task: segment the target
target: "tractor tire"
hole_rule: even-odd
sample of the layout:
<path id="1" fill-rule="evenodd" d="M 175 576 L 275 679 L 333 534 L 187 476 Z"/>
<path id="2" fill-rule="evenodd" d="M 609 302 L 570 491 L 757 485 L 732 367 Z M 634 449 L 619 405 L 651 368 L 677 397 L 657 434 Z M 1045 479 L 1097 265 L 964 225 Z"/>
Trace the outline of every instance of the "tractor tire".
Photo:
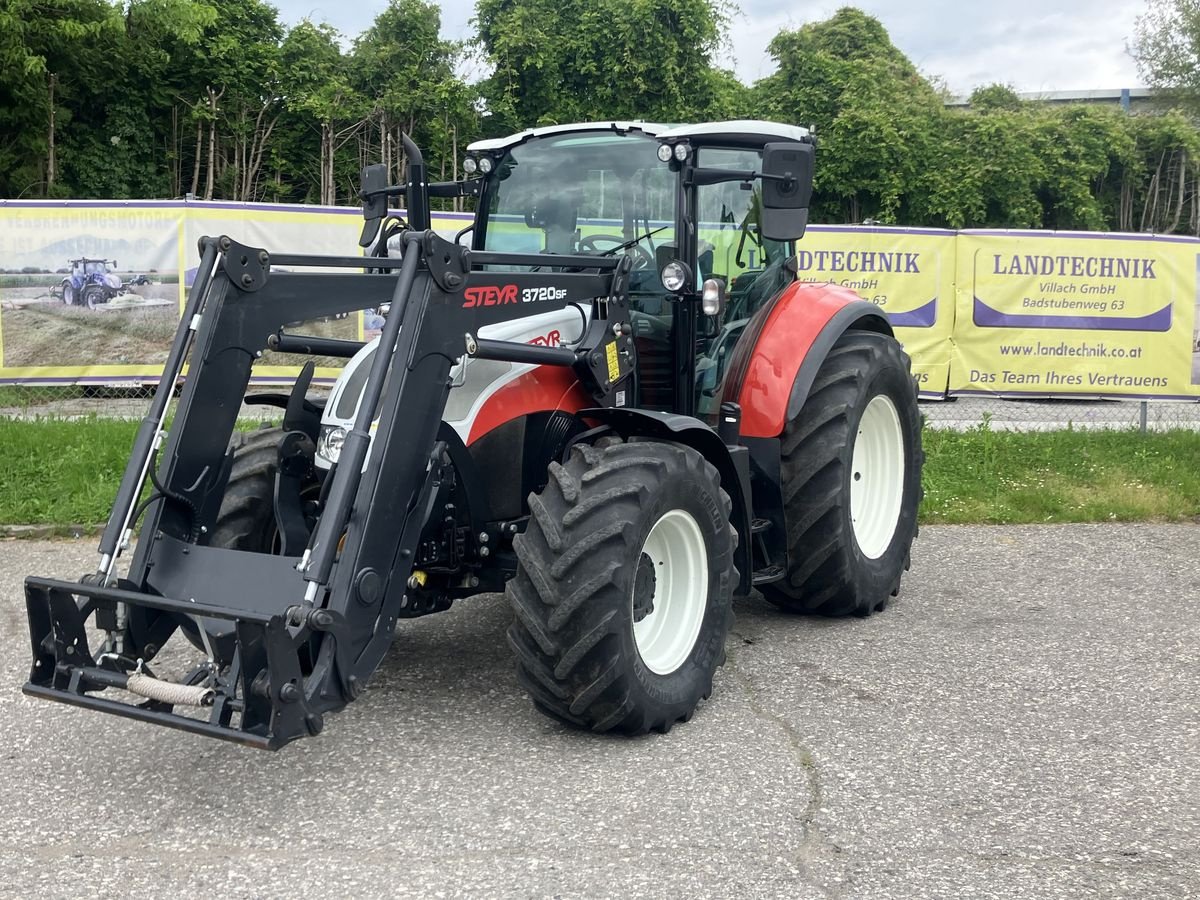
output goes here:
<path id="1" fill-rule="evenodd" d="M 278 554 L 281 547 L 274 511 L 274 492 L 278 460 L 278 448 L 286 433 L 282 427 L 264 427 L 252 432 L 235 432 L 231 441 L 234 457 L 223 500 L 209 538 L 209 546 L 257 553 Z M 229 641 L 233 639 L 233 630 L 227 621 L 201 620 L 214 640 Z M 302 648 L 300 659 L 303 673 L 311 672 L 320 642 L 314 635 L 307 648 Z M 194 625 L 185 625 L 184 634 L 197 649 L 204 649 Z M 319 491 L 319 485 L 314 481 L 306 490 Z"/>
<path id="2" fill-rule="evenodd" d="M 910 566 L 910 550 L 917 533 L 917 513 L 922 494 L 921 422 L 909 359 L 893 336 L 852 330 L 841 336 L 820 366 L 808 398 L 796 418 L 787 424 L 781 441 L 782 475 L 789 566 L 784 580 L 762 586 L 764 597 L 787 610 L 829 616 L 866 615 L 883 610 L 899 590 L 901 577 Z"/>
<path id="3" fill-rule="evenodd" d="M 285 435 L 283 428 L 269 427 L 250 432 L 235 432 L 231 442 L 234 458 L 224 496 L 209 540 L 210 546 L 254 552 L 271 553 L 278 551 L 278 532 L 274 511 L 274 496 L 275 478 L 278 467 L 278 448 Z"/>
<path id="4" fill-rule="evenodd" d="M 551 463 L 547 487 L 529 497 L 531 516 L 525 532 L 514 540 L 519 568 L 505 589 L 515 616 L 507 637 L 516 654 L 518 679 L 540 710 L 558 719 L 593 731 L 633 734 L 669 730 L 675 722 L 689 720 L 700 702 L 711 694 L 714 672 L 725 660 L 725 641 L 732 622 L 732 593 L 739 576 L 733 562 L 735 534 L 729 520 L 730 500 L 722 490 L 716 469 L 694 450 L 679 445 L 650 441 L 625 443 L 611 439 L 605 447 L 576 445 L 565 464 Z"/>
<path id="5" fill-rule="evenodd" d="M 278 546 L 274 507 L 274 492 L 275 476 L 278 466 L 278 446 L 284 435 L 283 429 L 276 427 L 249 432 L 235 432 L 231 441 L 234 458 L 222 503 L 209 538 L 209 545 L 213 547 L 263 553 L 276 552 Z M 215 642 L 232 643 L 234 630 L 231 623 L 224 620 L 200 619 L 199 623 Z M 188 618 L 183 623 L 183 633 L 189 642 L 199 650 L 205 649 L 195 623 Z"/>
<path id="6" fill-rule="evenodd" d="M 103 303 L 107 302 L 103 288 L 94 285 L 84 286 L 82 293 L 82 303 L 89 309 L 94 310 Z"/>
<path id="7" fill-rule="evenodd" d="M 74 285 L 67 282 L 62 283 L 62 300 L 65 306 L 73 306 L 77 304 L 77 293 Z"/>

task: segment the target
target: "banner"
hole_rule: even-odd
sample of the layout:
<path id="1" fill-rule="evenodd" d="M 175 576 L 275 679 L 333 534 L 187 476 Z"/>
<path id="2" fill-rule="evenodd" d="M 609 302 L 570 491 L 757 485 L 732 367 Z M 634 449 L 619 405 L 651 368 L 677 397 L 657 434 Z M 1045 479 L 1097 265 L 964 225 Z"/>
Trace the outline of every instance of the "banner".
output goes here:
<path id="1" fill-rule="evenodd" d="M 1200 259 L 1200 240 L 1185 238 L 1117 234 L 1009 232 L 965 232 L 958 235 L 958 294 L 951 382 L 951 393 L 1028 397 L 1080 395 L 1183 399 L 1200 398 L 1200 358 L 1197 354 L 1197 264 Z"/>
<path id="2" fill-rule="evenodd" d="M 978 394 L 1012 397 L 1100 397 L 1200 399 L 1200 239 L 1122 234 L 936 230 L 813 225 L 796 248 L 798 278 L 848 287 L 886 311 L 909 355 L 923 396 Z M 361 218 L 358 209 L 256 204 L 159 202 L 0 201 L 0 383 L 54 384 L 151 382 L 158 378 L 199 260 L 197 238 L 226 233 L 243 244 L 305 254 L 357 255 Z M 727 239 L 722 223 L 702 228 L 713 269 L 727 275 L 757 265 L 754 248 Z M 337 338 L 370 339 L 383 321 L 373 309 L 296 325 L 293 330 Z M 289 380 L 297 370 L 295 358 L 266 352 L 253 371 L 258 381 Z M 468 214 L 434 213 L 432 227 L 449 240 L 472 223 Z M 619 224 L 592 219 L 580 225 L 583 238 L 613 241 Z M 318 377 L 333 379 L 345 360 L 320 359 Z M 522 222 L 498 233 L 520 244 L 528 227 Z"/>
<path id="3" fill-rule="evenodd" d="M 199 262 L 198 241 L 200 237 L 227 235 L 247 246 L 267 248 L 275 252 L 299 252 L 316 255 L 357 256 L 363 252 L 357 243 L 362 225 L 361 210 L 348 208 L 321 208 L 259 204 L 189 203 L 183 220 L 183 241 L 190 253 L 184 275 L 185 284 L 190 288 Z M 289 331 L 322 337 L 349 340 L 363 340 L 363 314 L 353 313 L 294 323 L 288 326 Z M 290 381 L 298 372 L 297 356 L 267 350 L 254 364 L 251 377 L 257 382 Z M 333 357 L 316 357 L 315 379 L 335 379 L 347 360 Z M 272 267 L 276 271 L 286 271 L 286 267 Z"/>
<path id="4" fill-rule="evenodd" d="M 948 383 L 954 326 L 956 233 L 936 230 L 823 226 L 811 226 L 796 247 L 797 274 L 801 281 L 829 282 L 851 288 L 867 300 L 881 307 L 888 315 L 898 337 L 911 357 L 920 392 L 926 396 L 944 396 Z"/>
<path id="5" fill-rule="evenodd" d="M 174 205 L 155 203 L 98 204 L 58 203 L 0 208 L 0 377 L 6 380 L 64 383 L 157 378 L 176 329 L 183 292 L 180 276 L 185 256 L 180 242 L 182 209 Z"/>

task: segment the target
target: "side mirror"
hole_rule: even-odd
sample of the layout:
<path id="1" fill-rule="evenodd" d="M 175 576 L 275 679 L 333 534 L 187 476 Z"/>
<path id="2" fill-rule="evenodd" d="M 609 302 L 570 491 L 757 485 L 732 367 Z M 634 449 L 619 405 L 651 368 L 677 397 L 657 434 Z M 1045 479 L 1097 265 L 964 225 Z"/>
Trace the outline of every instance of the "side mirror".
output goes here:
<path id="1" fill-rule="evenodd" d="M 798 239 L 803 235 L 807 224 L 812 192 L 815 148 L 812 143 L 767 143 L 764 148 L 762 170 L 763 174 L 761 232 L 764 237 L 774 240 L 783 241 Z"/>
<path id="2" fill-rule="evenodd" d="M 364 224 L 359 241 L 360 246 L 366 247 L 370 246 L 387 211 L 388 198 L 385 192 L 387 188 L 387 170 L 383 164 L 375 164 L 362 168 L 360 176 L 360 195 L 362 199 L 362 212 Z"/>

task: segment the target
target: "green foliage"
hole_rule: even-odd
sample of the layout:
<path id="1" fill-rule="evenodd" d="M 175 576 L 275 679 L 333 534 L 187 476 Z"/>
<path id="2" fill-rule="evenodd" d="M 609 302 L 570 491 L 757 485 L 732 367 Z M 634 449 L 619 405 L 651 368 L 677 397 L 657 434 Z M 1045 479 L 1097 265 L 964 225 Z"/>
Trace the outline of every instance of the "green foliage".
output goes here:
<path id="1" fill-rule="evenodd" d="M 1022 102 L 1020 98 L 1011 86 L 1002 84 L 993 84 L 976 88 L 970 96 L 969 101 L 970 107 L 980 113 L 1001 110 L 1013 112 L 1021 110 Z"/>
<path id="2" fill-rule="evenodd" d="M 880 22 L 858 10 L 844 7 L 828 20 L 777 34 L 768 48 L 780 65 L 777 72 L 756 85 L 762 111 L 770 118 L 815 125 L 820 143 L 815 186 L 817 193 L 814 216 L 820 220 L 853 221 L 874 218 L 888 223 L 900 220 L 906 192 L 911 191 L 921 172 L 926 152 L 943 107 L 942 99 L 889 39 Z"/>
<path id="3" fill-rule="evenodd" d="M 0 9 L 0 196 L 44 196 L 51 188 L 44 162 L 49 151 L 49 125 L 52 109 L 64 120 L 70 107 L 86 105 L 90 84 L 104 77 L 102 59 L 117 48 L 123 25 L 116 7 L 92 0 L 3 0 Z"/>
<path id="4" fill-rule="evenodd" d="M 829 222 L 858 222 L 868 219 L 923 226 L 1143 230 L 1200 232 L 1200 194 L 1195 147 L 1200 131 L 1181 115 L 1131 116 L 1113 107 L 1060 106 L 1022 101 L 1008 86 L 993 84 L 974 91 L 967 109 L 946 108 L 943 96 L 892 43 L 878 21 L 856 9 L 842 8 L 830 19 L 778 34 L 768 48 L 779 64 L 777 72 L 753 86 L 754 107 L 764 116 L 817 126 L 819 144 L 813 220 Z"/>
<path id="5" fill-rule="evenodd" d="M 1129 49 L 1137 63 L 1139 73 L 1146 83 L 1159 89 L 1173 105 L 1187 107 L 1191 113 L 1200 112 L 1200 4 L 1193 0 L 1147 0 L 1147 11 L 1136 19 L 1134 38 Z"/>
<path id="6" fill-rule="evenodd" d="M 1151 0 L 1131 47 L 1150 82 L 1162 87 L 1183 110 L 1132 116 L 1112 108 L 1025 103 L 1005 84 L 975 89 L 966 108 L 946 108 L 946 94 L 896 47 L 879 21 L 856 8 L 840 8 L 830 18 L 779 32 L 768 46 L 778 71 L 749 87 L 715 64 L 734 7 L 726 0 L 477 0 L 474 39 L 465 45 L 442 39 L 439 6 L 432 0 L 390 0 L 368 29 L 348 40 L 326 24 L 303 21 L 286 30 L 268 0 L 0 0 L 0 197 L 181 197 L 343 203 L 352 200 L 361 164 L 383 161 L 396 181 L 405 177 L 401 131 L 417 140 L 433 178 L 455 178 L 467 143 L 541 124 L 616 118 L 671 122 L 761 117 L 816 127 L 819 143 L 813 222 L 879 221 L 917 226 L 1055 228 L 1200 233 L 1200 27 L 1200 1 Z M 472 85 L 461 76 L 468 62 L 487 77 Z"/>
<path id="7" fill-rule="evenodd" d="M 721 0 L 479 0 L 476 19 L 479 47 L 494 71 L 481 90 L 493 116 L 488 131 L 502 134 L 533 125 L 578 121 L 639 118 L 650 121 L 683 121 L 705 119 L 740 97 L 729 76 L 714 72 L 711 59 L 722 42 L 729 9 Z"/>

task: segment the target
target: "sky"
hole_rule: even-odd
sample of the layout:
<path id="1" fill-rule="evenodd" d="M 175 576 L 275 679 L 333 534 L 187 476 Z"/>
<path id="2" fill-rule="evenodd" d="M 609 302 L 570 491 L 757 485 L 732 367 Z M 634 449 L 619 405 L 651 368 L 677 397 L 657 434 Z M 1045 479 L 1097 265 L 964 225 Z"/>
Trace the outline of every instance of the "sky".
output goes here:
<path id="1" fill-rule="evenodd" d="M 1126 51 L 1136 16 L 1145 10 L 1145 0 L 1007 0 L 1001 3 L 973 3 L 967 0 L 864 0 L 853 4 L 881 20 L 896 45 L 927 76 L 941 81 L 953 93 L 966 94 L 979 85 L 1006 82 L 1022 92 L 1123 88 L 1140 86 L 1135 64 Z M 846 2 L 742 0 L 729 28 L 730 46 L 716 62 L 735 71 L 746 84 L 770 74 L 774 67 L 765 47 L 778 31 L 825 19 Z M 366 29 L 387 0 L 272 0 L 280 9 L 283 20 L 291 25 L 306 17 L 328 22 L 350 37 Z M 463 0 L 441 0 L 443 35 L 454 40 L 469 37 L 474 4 Z M 468 70 L 464 74 L 469 78 L 485 74 Z"/>

